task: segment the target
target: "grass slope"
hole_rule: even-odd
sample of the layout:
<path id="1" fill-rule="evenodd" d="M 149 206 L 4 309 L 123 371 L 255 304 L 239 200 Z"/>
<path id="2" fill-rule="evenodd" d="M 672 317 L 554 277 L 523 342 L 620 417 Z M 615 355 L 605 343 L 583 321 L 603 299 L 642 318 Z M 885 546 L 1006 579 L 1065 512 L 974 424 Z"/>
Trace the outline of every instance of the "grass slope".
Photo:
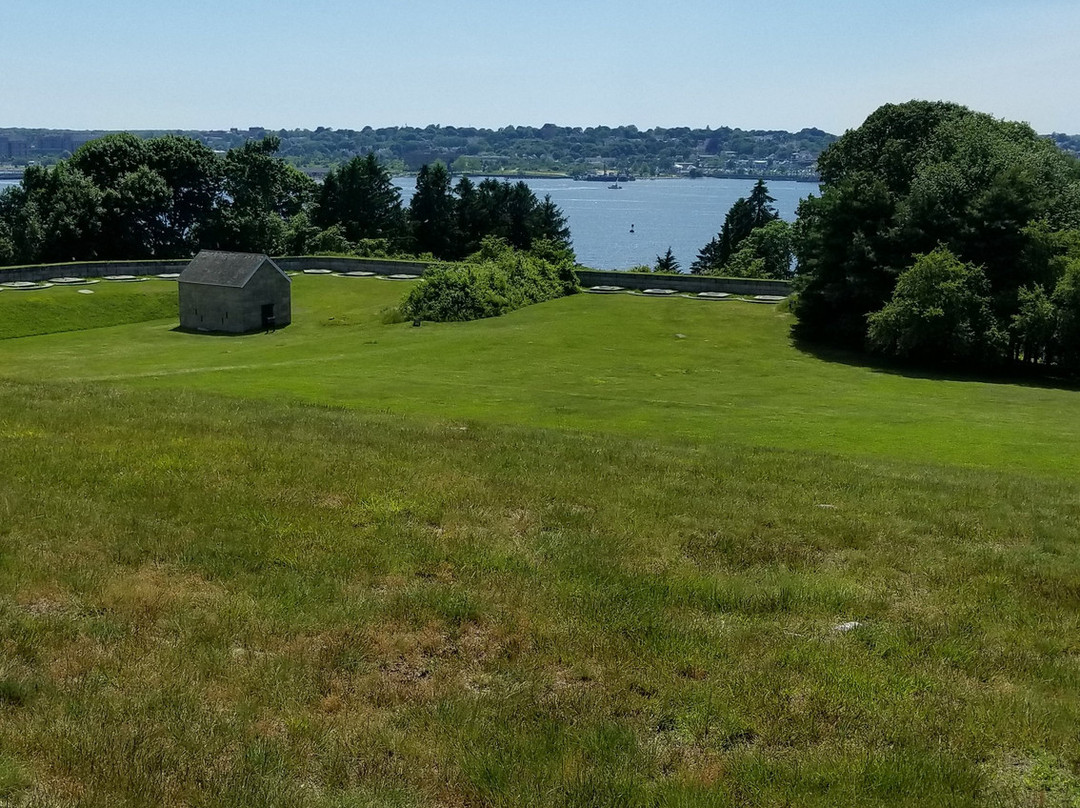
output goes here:
<path id="1" fill-rule="evenodd" d="M 154 281 L 82 285 L 75 287 L 55 287 L 45 290 L 16 291 L 6 290 L 0 302 L 0 340 L 24 336 L 90 329 L 174 317 L 177 309 L 175 282 Z M 84 294 L 87 289 L 94 294 Z"/>
<path id="2" fill-rule="evenodd" d="M 0 341 L 0 365 L 6 378 L 104 381 L 135 386 L 209 390 L 246 397 L 280 397 L 368 409 L 637 435 L 670 436 L 783 448 L 802 448 L 1058 474 L 1080 467 L 1080 443 L 1075 426 L 1075 391 L 1011 384 L 908 377 L 854 365 L 826 362 L 791 348 L 788 334 L 791 318 L 773 307 L 741 303 L 579 295 L 528 308 L 501 318 L 465 324 L 383 325 L 378 313 L 399 301 L 404 285 L 384 280 L 297 276 L 294 280 L 295 324 L 275 334 L 225 338 L 175 333 L 175 318 L 124 327 Z M 175 295 L 174 288 L 161 285 L 159 295 Z M 0 294 L 0 317 L 7 298 Z"/>
<path id="3" fill-rule="evenodd" d="M 420 328 L 381 325 L 378 313 L 403 291 L 389 282 L 317 278 L 297 280 L 297 325 L 267 337 L 211 338 L 175 333 L 169 320 L 0 341 L 0 568 L 0 801 L 18 805 L 417 805 L 1071 805 L 1080 795 L 1080 624 L 1080 486 L 1057 460 L 1072 434 L 1055 409 L 1076 401 L 1069 391 L 913 379 L 820 362 L 786 343 L 786 318 L 765 306 L 582 296 L 485 323 Z M 895 436 L 858 438 L 829 414 L 829 395 L 842 412 Z M 1010 464 L 1008 443 L 1032 445 L 1042 435 L 1050 444 Z M 969 443 L 974 435 L 996 443 L 999 455 Z M 970 439 L 941 444 L 948 427 Z"/>

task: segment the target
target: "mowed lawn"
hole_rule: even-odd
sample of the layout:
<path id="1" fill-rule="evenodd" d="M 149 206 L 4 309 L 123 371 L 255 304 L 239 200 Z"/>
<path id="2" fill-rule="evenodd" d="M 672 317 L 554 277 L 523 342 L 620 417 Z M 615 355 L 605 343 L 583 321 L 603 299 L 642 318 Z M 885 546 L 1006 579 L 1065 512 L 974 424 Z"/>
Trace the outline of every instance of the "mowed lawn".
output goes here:
<path id="1" fill-rule="evenodd" d="M 174 307 L 175 287 L 159 280 L 142 284 L 97 284 L 93 297 L 69 288 L 0 294 L 0 336 L 32 327 L 35 303 L 76 301 L 81 316 L 101 318 L 97 308 L 111 303 L 121 318 L 125 302 L 143 323 L 0 341 L 0 373 L 8 379 L 101 381 L 125 386 L 199 390 L 258 399 L 287 399 L 431 417 L 790 448 L 1061 474 L 1080 468 L 1076 390 L 899 375 L 864 366 L 827 362 L 793 348 L 789 334 L 792 317 L 773 306 L 747 303 L 582 294 L 485 321 L 464 324 L 384 325 L 381 314 L 396 304 L 410 282 L 297 275 L 294 279 L 295 324 L 272 335 L 216 337 L 178 333 L 176 316 L 151 320 L 150 294 Z"/>
<path id="2" fill-rule="evenodd" d="M 1075 805 L 1080 796 L 1080 504 L 1073 390 L 915 378 L 817 359 L 790 346 L 788 315 L 766 305 L 580 295 L 486 322 L 419 327 L 382 321 L 407 286 L 379 280 L 296 277 L 295 324 L 274 334 L 231 338 L 181 334 L 161 311 L 176 289 L 163 282 L 0 294 L 0 448 L 0 806 L 408 806 Z"/>

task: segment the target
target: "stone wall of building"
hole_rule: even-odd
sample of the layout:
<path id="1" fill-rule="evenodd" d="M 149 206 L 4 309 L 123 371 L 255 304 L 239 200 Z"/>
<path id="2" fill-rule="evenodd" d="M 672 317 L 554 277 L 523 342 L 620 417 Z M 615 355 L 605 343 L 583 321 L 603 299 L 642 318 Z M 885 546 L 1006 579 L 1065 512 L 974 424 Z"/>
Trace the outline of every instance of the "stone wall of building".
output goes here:
<path id="1" fill-rule="evenodd" d="M 217 286 L 181 282 L 178 289 L 180 325 L 185 330 L 230 333 L 249 333 L 261 330 L 264 326 L 262 314 L 263 305 L 274 304 L 275 327 L 283 327 L 291 322 L 291 283 L 268 263 L 264 263 L 244 287 Z"/>

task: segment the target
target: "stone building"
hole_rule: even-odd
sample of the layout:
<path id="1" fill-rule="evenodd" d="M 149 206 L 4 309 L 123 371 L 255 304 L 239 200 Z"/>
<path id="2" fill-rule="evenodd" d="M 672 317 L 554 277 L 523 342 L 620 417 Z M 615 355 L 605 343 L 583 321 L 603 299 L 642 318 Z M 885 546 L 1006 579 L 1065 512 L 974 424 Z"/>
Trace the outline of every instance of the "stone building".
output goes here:
<path id="1" fill-rule="evenodd" d="M 261 254 L 237 253 L 202 250 L 179 275 L 179 308 L 181 329 L 193 331 L 245 333 L 288 325 L 291 321 L 291 280 L 270 258 Z"/>

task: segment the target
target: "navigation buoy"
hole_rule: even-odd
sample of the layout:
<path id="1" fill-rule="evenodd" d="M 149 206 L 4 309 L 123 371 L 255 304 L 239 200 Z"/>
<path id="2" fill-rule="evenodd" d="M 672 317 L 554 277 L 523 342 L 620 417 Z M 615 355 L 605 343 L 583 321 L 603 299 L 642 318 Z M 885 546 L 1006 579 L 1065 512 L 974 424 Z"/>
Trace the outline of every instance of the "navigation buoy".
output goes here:
<path id="1" fill-rule="evenodd" d="M 632 222 L 629 233 L 634 234 L 635 232 L 635 226 Z"/>

